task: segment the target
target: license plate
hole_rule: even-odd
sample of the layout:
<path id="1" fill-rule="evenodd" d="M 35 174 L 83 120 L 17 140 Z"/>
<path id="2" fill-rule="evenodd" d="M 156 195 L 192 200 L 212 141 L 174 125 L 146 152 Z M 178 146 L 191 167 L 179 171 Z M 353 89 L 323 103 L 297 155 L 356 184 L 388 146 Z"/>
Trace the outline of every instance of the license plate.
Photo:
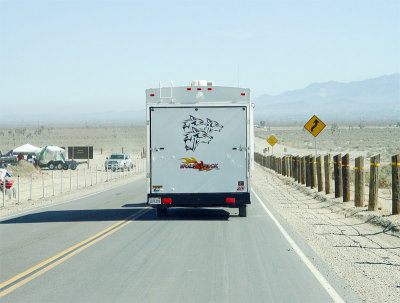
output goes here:
<path id="1" fill-rule="evenodd" d="M 149 204 L 161 204 L 161 198 L 159 197 L 151 197 L 153 198 L 149 198 Z"/>

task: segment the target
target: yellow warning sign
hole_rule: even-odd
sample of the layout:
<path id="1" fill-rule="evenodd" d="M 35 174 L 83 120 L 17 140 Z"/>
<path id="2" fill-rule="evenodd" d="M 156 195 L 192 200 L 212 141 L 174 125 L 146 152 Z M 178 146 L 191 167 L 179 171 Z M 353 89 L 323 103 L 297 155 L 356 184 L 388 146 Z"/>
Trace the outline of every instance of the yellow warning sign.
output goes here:
<path id="1" fill-rule="evenodd" d="M 273 146 L 279 141 L 273 136 L 274 135 L 270 136 L 267 140 L 268 143 L 272 146 Z"/>
<path id="2" fill-rule="evenodd" d="M 310 133 L 316 137 L 325 127 L 326 126 L 318 117 L 314 115 L 304 126 L 304 128 L 308 130 Z"/>

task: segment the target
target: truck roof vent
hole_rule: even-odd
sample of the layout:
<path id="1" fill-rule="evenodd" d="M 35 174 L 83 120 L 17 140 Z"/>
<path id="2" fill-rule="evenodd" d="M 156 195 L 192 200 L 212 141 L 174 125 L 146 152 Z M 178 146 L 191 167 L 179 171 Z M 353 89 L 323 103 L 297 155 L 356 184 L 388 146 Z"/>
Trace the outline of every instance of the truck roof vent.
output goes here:
<path id="1" fill-rule="evenodd" d="M 192 80 L 190 84 L 192 86 L 207 86 L 208 84 L 209 83 L 205 80 Z"/>
<path id="2" fill-rule="evenodd" d="M 214 86 L 215 84 L 215 82 L 213 81 L 207 81 L 207 86 Z"/>

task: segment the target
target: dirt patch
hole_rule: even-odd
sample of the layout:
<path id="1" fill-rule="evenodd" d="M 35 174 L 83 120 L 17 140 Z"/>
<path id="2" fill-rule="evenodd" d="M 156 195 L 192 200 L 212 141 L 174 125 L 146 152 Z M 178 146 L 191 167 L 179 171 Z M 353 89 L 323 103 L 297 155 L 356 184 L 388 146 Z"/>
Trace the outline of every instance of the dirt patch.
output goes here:
<path id="1" fill-rule="evenodd" d="M 33 174 L 37 174 L 42 172 L 40 168 L 36 168 L 33 164 L 27 161 L 23 160 L 21 160 L 15 165 L 9 166 L 7 169 L 14 178 L 18 176 L 23 177 L 30 177 L 32 173 Z"/>

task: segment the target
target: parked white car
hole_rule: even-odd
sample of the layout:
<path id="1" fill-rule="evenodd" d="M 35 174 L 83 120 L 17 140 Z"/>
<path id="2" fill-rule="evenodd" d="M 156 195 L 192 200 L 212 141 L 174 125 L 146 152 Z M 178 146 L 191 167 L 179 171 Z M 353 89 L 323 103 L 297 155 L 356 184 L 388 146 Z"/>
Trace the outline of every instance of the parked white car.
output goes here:
<path id="1" fill-rule="evenodd" d="M 126 154 L 111 154 L 111 156 L 106 158 L 105 165 L 105 171 L 110 170 L 115 171 L 119 170 L 123 171 L 126 170 L 130 171 L 133 166 L 132 161 L 130 155 Z"/>

